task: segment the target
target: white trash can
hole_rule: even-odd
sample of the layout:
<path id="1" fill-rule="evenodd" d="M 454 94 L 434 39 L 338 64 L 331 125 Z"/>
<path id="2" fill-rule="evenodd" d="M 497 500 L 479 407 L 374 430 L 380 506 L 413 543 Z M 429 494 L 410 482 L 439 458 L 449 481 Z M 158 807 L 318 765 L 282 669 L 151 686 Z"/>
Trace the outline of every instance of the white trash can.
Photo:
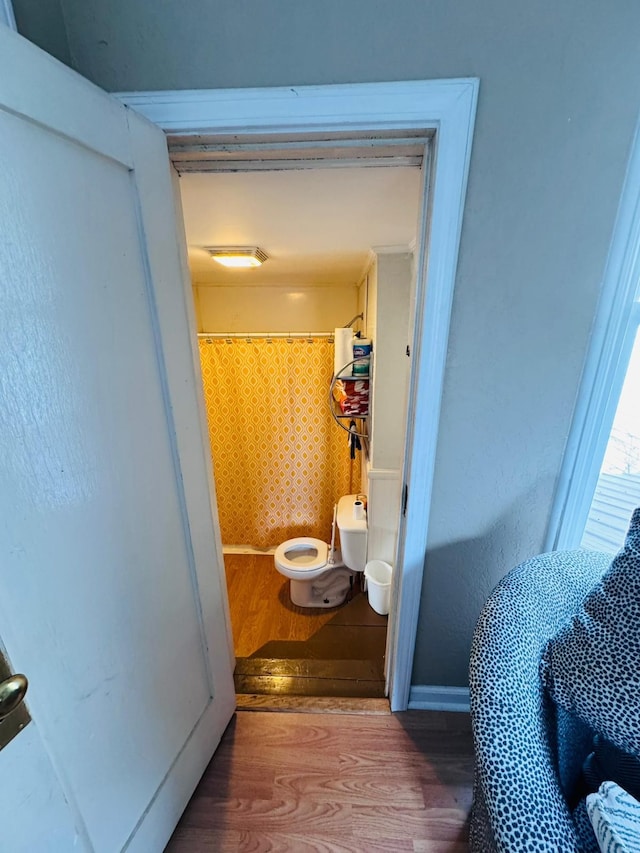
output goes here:
<path id="1" fill-rule="evenodd" d="M 390 607 L 390 598 L 392 567 L 387 563 L 381 560 L 374 560 L 367 562 L 365 567 L 364 574 L 367 581 L 367 588 L 369 604 L 375 612 L 381 615 L 388 615 Z"/>

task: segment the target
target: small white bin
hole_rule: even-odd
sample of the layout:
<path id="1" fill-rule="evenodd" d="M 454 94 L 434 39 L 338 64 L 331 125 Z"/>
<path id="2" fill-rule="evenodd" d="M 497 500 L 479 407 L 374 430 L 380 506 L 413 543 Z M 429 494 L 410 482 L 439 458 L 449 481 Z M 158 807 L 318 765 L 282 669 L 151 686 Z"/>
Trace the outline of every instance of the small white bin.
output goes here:
<path id="1" fill-rule="evenodd" d="M 369 604 L 375 612 L 381 615 L 388 615 L 390 607 L 390 598 L 392 567 L 387 563 L 381 560 L 374 560 L 367 562 L 365 567 L 364 574 L 367 581 L 367 588 Z"/>

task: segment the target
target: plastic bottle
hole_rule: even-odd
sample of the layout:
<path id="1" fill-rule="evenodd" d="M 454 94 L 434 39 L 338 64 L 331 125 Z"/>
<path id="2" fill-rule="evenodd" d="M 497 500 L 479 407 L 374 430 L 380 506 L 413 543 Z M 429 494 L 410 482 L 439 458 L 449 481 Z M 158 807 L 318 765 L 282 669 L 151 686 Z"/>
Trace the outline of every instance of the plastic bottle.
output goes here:
<path id="1" fill-rule="evenodd" d="M 353 343 L 353 358 L 357 359 L 353 365 L 353 376 L 369 376 L 370 359 L 372 348 L 372 343 L 370 339 L 355 337 Z"/>

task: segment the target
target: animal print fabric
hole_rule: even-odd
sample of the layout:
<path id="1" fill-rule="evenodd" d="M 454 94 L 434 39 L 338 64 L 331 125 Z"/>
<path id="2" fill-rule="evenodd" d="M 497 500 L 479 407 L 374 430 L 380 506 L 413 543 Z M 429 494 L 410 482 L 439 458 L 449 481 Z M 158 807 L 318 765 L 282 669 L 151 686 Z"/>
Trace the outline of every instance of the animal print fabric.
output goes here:
<path id="1" fill-rule="evenodd" d="M 470 660 L 471 713 L 475 751 L 474 799 L 471 819 L 470 846 L 472 853 L 584 853 L 596 849 L 594 834 L 582 840 L 571 811 L 577 804 L 574 791 L 583 761 L 591 747 L 593 732 L 578 719 L 552 703 L 544 691 L 538 670 L 545 645 L 571 618 L 608 567 L 611 557 L 593 552 L 567 551 L 542 555 L 524 563 L 509 572 L 496 587 L 482 611 L 474 634 Z"/>
<path id="2" fill-rule="evenodd" d="M 542 660 L 543 680 L 554 700 L 568 711 L 576 714 L 586 723 L 620 749 L 640 758 L 640 507 L 634 511 L 624 547 L 616 556 L 601 581 L 590 593 L 570 623 L 549 643 Z"/>

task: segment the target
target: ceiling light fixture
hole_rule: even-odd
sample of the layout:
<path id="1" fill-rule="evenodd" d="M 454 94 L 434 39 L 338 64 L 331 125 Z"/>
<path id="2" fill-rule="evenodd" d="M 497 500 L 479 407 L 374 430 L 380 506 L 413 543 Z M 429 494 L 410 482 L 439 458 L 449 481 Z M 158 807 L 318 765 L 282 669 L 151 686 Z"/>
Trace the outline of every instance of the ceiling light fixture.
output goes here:
<path id="1" fill-rule="evenodd" d="M 263 250 L 258 247 L 235 247 L 207 247 L 207 250 L 210 254 L 213 260 L 222 265 L 229 268 L 253 268 L 261 266 L 269 257 Z"/>

